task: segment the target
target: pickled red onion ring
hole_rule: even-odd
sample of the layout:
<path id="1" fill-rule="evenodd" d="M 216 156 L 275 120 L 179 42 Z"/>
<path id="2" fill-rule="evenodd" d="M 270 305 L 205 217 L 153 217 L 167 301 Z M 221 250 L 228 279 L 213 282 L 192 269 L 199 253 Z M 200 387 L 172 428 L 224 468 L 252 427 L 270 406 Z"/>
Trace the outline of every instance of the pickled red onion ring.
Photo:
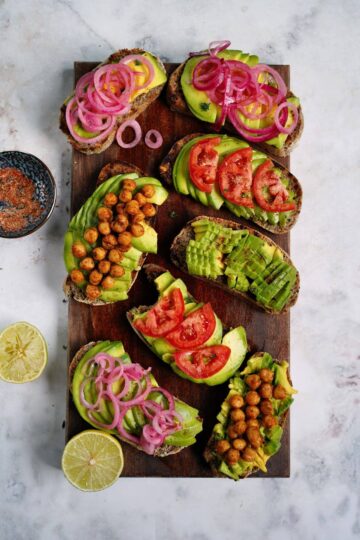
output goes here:
<path id="1" fill-rule="evenodd" d="M 280 104 L 275 113 L 274 121 L 277 128 L 281 133 L 287 134 L 291 134 L 295 129 L 298 122 L 298 109 L 293 103 L 289 102 L 284 102 Z M 287 127 L 281 123 L 280 119 L 280 115 L 283 109 L 286 108 L 291 111 L 293 117 L 293 121 L 291 125 Z"/>
<path id="2" fill-rule="evenodd" d="M 160 132 L 154 129 L 151 129 L 146 133 L 145 138 L 145 145 L 152 149 L 156 149 L 161 147 L 163 143 L 163 138 Z M 152 137 L 154 137 L 155 141 L 152 140 Z"/>
<path id="3" fill-rule="evenodd" d="M 131 54 L 133 55 L 128 55 L 119 62 L 125 64 L 132 61 L 139 62 L 147 68 L 148 73 L 145 74 L 146 78 L 143 84 L 139 85 L 135 83 L 135 89 L 140 90 L 146 88 L 154 80 L 155 74 L 154 68 L 152 64 L 145 56 L 141 55 Z M 142 75 L 143 77 L 144 73 L 142 72 L 132 72 L 137 76 Z"/>
<path id="4" fill-rule="evenodd" d="M 141 140 L 142 132 L 140 124 L 135 120 L 127 120 L 121 124 L 116 134 L 116 140 L 120 147 L 127 149 L 135 147 Z M 132 128 L 134 132 L 134 139 L 129 143 L 125 143 L 122 138 L 123 133 L 127 127 Z"/>

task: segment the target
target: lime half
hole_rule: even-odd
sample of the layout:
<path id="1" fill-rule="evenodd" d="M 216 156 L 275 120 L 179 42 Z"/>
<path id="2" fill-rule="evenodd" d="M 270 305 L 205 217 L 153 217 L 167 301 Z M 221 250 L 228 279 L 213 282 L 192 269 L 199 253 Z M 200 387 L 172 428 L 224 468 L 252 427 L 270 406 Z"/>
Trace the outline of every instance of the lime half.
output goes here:
<path id="1" fill-rule="evenodd" d="M 119 477 L 123 469 L 124 462 L 122 449 L 118 440 L 108 434 L 98 430 L 86 430 L 77 435 L 70 440 L 65 447 L 62 458 L 62 468 L 65 475 L 69 482 L 82 491 L 100 491 L 114 484 Z"/>
<path id="2" fill-rule="evenodd" d="M 48 357 L 47 346 L 44 338 L 37 328 L 26 322 L 18 322 L 9 326 L 0 333 L 0 378 L 7 382 L 18 383 L 23 383 L 32 381 L 38 378 L 46 366 Z"/>

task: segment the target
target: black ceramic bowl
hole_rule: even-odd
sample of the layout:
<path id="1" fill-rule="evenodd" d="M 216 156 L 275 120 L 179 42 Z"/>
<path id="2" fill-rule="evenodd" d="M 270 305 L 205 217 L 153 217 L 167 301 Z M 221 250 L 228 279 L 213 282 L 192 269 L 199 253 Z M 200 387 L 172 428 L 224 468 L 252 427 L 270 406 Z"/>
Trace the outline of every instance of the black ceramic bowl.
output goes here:
<path id="1" fill-rule="evenodd" d="M 25 226 L 15 231 L 4 230 L 0 224 L 0 237 L 7 238 L 16 238 L 28 235 L 40 228 L 47 220 L 50 216 L 55 205 L 56 193 L 56 187 L 54 179 L 49 169 L 43 162 L 33 155 L 18 151 L 5 151 L 0 153 L 0 169 L 8 168 L 12 168 L 16 169 L 25 175 L 34 185 L 34 191 L 33 200 L 38 201 L 41 209 L 40 213 L 37 217 L 28 219 Z M 0 195 L 0 215 L 9 208 L 9 204 L 6 200 L 2 200 Z"/>

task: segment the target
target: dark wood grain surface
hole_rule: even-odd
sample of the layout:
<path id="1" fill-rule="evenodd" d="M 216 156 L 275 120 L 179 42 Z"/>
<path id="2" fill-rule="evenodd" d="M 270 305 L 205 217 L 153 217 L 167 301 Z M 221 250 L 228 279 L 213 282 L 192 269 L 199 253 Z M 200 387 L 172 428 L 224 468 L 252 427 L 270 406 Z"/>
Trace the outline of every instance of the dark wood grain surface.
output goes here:
<path id="1" fill-rule="evenodd" d="M 214 387 L 194 384 L 177 376 L 144 345 L 132 330 L 126 319 L 126 311 L 133 306 L 152 304 L 156 298 L 154 287 L 146 281 L 145 272 L 141 272 L 126 301 L 106 306 L 93 307 L 70 300 L 68 326 L 69 363 L 79 348 L 90 341 L 105 340 L 122 340 L 133 361 L 152 367 L 155 376 L 159 383 L 180 398 L 199 409 L 204 421 L 204 430 L 198 437 L 196 444 L 176 455 L 162 459 L 151 457 L 123 443 L 125 462 L 123 475 L 130 477 L 154 476 L 159 477 L 211 477 L 211 472 L 201 455 L 209 437 L 221 404 L 228 391 L 227 384 Z M 157 223 L 159 238 L 159 255 L 148 257 L 147 261 L 161 264 L 185 281 L 191 294 L 199 301 L 211 303 L 215 311 L 226 326 L 244 325 L 252 351 L 267 351 L 278 359 L 290 359 L 289 314 L 273 316 L 217 288 L 181 273 L 169 262 L 169 247 L 172 240 L 189 219 L 202 214 L 242 221 L 226 211 L 217 211 L 207 208 L 187 197 L 181 196 L 170 188 L 170 196 L 166 203 L 159 208 Z M 102 154 L 87 156 L 73 151 L 71 207 L 71 216 L 77 211 L 94 190 L 98 173 L 106 163 L 116 160 L 124 160 L 140 167 L 149 175 L 158 176 L 158 167 L 162 159 L 176 140 L 190 133 L 206 131 L 203 124 L 198 120 L 171 112 L 166 105 L 164 93 L 138 118 L 144 133 L 151 128 L 160 129 L 164 139 L 164 145 L 158 150 L 150 150 L 142 143 L 132 149 L 124 150 L 114 144 Z M 283 438 L 282 449 L 268 464 L 268 477 L 288 477 L 290 473 L 289 419 Z M 66 440 L 90 426 L 79 417 L 68 391 L 67 402 Z M 75 63 L 75 80 L 96 65 L 91 63 Z M 273 235 L 264 231 L 289 253 L 289 235 Z M 289 85 L 289 66 L 275 66 L 285 80 Z M 289 158 L 279 160 L 289 168 Z M 170 64 L 166 66 L 170 73 L 177 65 Z"/>

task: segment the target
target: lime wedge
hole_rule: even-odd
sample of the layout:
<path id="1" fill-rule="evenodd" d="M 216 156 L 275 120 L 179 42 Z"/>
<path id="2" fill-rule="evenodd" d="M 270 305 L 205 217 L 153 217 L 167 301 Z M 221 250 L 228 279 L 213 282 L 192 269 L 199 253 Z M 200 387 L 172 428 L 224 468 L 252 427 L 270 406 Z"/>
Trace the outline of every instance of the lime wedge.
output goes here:
<path id="1" fill-rule="evenodd" d="M 9 326 L 0 333 L 0 378 L 7 382 L 18 383 L 23 383 L 32 381 L 36 379 L 40 376 L 46 365 L 48 356 L 46 343 L 42 335 L 37 328 L 26 322 L 18 322 Z"/>
<path id="2" fill-rule="evenodd" d="M 65 447 L 62 458 L 62 468 L 65 475 L 69 482 L 82 491 L 100 491 L 114 484 L 122 472 L 124 463 L 122 448 L 118 440 L 108 434 L 98 430 L 86 430 L 77 435 L 70 440 Z"/>

